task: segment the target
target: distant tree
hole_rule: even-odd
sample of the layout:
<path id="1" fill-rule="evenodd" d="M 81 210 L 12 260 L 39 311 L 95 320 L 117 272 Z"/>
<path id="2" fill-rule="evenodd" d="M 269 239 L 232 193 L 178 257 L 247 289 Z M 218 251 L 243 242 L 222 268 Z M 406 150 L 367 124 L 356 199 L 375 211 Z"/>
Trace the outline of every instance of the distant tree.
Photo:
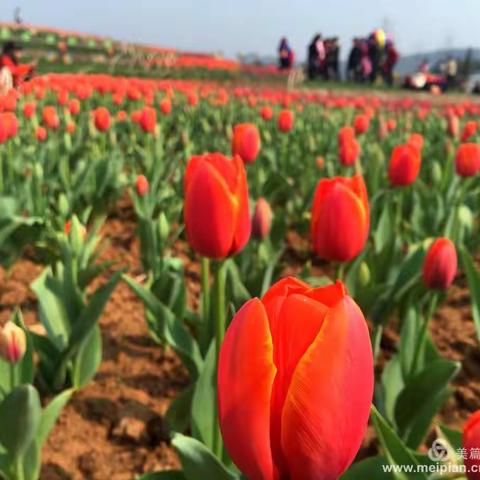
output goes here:
<path id="1" fill-rule="evenodd" d="M 471 48 L 468 48 L 466 52 L 464 60 L 461 66 L 460 71 L 460 72 L 464 79 L 468 78 L 472 71 L 473 61 L 473 53 Z"/>

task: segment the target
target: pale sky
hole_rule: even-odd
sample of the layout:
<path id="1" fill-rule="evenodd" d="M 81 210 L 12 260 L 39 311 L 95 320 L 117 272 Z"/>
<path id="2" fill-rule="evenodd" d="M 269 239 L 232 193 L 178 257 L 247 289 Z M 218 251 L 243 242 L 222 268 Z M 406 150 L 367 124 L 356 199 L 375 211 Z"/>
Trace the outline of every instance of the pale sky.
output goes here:
<path id="1" fill-rule="evenodd" d="M 367 34 L 375 28 L 383 26 L 392 32 L 402 54 L 433 50 L 439 48 L 480 46 L 480 0 L 297 0 L 244 0 L 240 2 L 231 0 L 0 0 L 0 20 L 11 21 L 15 7 L 20 5 L 25 22 L 111 36 L 116 39 L 142 42 L 197 51 L 221 51 L 230 58 L 241 52 L 255 52 L 265 55 L 274 54 L 280 37 L 286 35 L 298 57 L 304 57 L 307 44 L 317 31 L 327 36 L 339 36 L 343 47 L 342 56 L 346 55 L 352 37 Z"/>

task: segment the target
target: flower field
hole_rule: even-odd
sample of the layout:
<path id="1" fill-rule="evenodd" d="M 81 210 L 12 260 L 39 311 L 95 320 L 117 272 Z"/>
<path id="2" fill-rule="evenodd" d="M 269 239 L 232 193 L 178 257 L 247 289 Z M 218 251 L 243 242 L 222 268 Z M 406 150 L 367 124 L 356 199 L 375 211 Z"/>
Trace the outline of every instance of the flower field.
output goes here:
<path id="1" fill-rule="evenodd" d="M 186 80 L 162 80 L 74 74 L 36 76 L 0 99 L 0 347 L 0 476 L 10 479 L 286 480 L 479 478 L 480 453 L 479 399 L 480 277 L 478 232 L 480 150 L 478 123 L 480 105 L 462 98 L 338 93 Z"/>

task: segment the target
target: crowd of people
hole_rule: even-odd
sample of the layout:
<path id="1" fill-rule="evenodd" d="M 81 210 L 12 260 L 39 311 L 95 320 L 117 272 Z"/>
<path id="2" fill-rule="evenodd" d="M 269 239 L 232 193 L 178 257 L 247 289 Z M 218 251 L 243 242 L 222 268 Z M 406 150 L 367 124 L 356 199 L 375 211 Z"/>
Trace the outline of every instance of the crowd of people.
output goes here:
<path id="1" fill-rule="evenodd" d="M 392 39 L 388 37 L 383 29 L 377 29 L 365 38 L 353 38 L 353 44 L 349 53 L 345 75 L 347 80 L 362 83 L 369 82 L 373 83 L 382 78 L 387 85 L 393 85 L 395 67 L 399 59 L 399 54 Z M 342 76 L 340 70 L 340 45 L 338 37 L 323 38 L 321 34 L 316 34 L 308 46 L 307 53 L 307 73 L 310 80 L 320 79 L 329 80 L 340 80 Z M 280 42 L 279 51 L 279 68 L 283 70 L 293 68 L 295 56 L 285 36 Z"/>

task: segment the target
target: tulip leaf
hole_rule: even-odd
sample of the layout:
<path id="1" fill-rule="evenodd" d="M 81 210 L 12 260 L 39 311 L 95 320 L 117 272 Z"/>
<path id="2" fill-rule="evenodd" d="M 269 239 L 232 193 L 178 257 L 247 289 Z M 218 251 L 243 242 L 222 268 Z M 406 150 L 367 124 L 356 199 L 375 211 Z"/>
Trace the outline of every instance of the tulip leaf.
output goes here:
<path id="1" fill-rule="evenodd" d="M 385 247 L 391 243 L 392 233 L 393 235 L 394 231 L 392 216 L 390 203 L 387 201 L 384 205 L 382 209 L 378 223 L 377 227 L 374 232 L 373 236 L 375 247 L 376 252 L 381 252 Z"/>
<path id="2" fill-rule="evenodd" d="M 390 466 L 383 456 L 376 456 L 374 457 L 370 457 L 358 462 L 352 464 L 345 474 L 340 477 L 340 480 L 357 480 L 361 479 L 376 480 L 393 480 L 394 478 L 393 474 L 386 471 Z"/>
<path id="3" fill-rule="evenodd" d="M 216 480 L 237 480 L 237 476 L 228 470 L 206 446 L 194 438 L 185 436 L 177 433 L 173 438 L 172 443 L 178 453 L 183 469 L 183 473 L 186 480 L 197 480 L 201 479 Z"/>
<path id="4" fill-rule="evenodd" d="M 406 386 L 400 394 L 395 405 L 395 419 L 402 437 L 407 439 L 407 444 L 413 448 L 417 448 L 427 431 L 431 421 L 448 394 L 448 383 L 459 370 L 459 363 L 441 359 L 429 363 L 423 371 L 411 378 Z"/>
<path id="5" fill-rule="evenodd" d="M 173 470 L 164 471 L 152 473 L 148 473 L 138 478 L 138 480 L 186 480 L 184 475 L 181 471 Z"/>
<path id="6" fill-rule="evenodd" d="M 451 429 L 444 425 L 439 425 L 438 427 L 442 436 L 446 439 L 452 448 L 455 452 L 462 448 L 463 442 L 463 437 L 462 432 L 455 430 Z"/>
<path id="7" fill-rule="evenodd" d="M 191 386 L 180 393 L 174 398 L 169 407 L 166 414 L 166 419 L 168 423 L 170 430 L 180 432 L 185 432 L 190 426 L 192 402 L 194 388 Z"/>
<path id="8" fill-rule="evenodd" d="M 13 390 L 3 401 L 0 405 L 0 423 L 2 427 L 0 430 L 0 442 L 14 457 L 23 454 L 30 446 L 36 435 L 40 423 L 41 415 L 41 409 L 40 398 L 37 390 L 32 385 L 22 385 Z"/>
<path id="9" fill-rule="evenodd" d="M 102 339 L 99 325 L 97 323 L 92 330 L 82 343 L 80 347 L 73 363 L 72 376 L 72 383 L 75 388 L 80 388 L 88 384 L 95 375 L 99 367 L 102 360 Z"/>
<path id="10" fill-rule="evenodd" d="M 145 306 L 152 314 L 155 320 L 155 324 L 149 325 L 153 330 L 158 339 L 167 343 L 173 348 L 180 357 L 187 368 L 192 378 L 196 378 L 201 368 L 202 360 L 198 345 L 191 333 L 184 327 L 180 319 L 175 318 L 174 314 L 153 295 L 153 293 L 139 283 L 124 274 L 123 279 L 127 284 L 139 297 L 143 302 Z"/>
<path id="11" fill-rule="evenodd" d="M 216 362 L 216 346 L 214 341 L 212 341 L 209 348 L 204 362 L 203 367 L 195 387 L 192 403 L 192 409 L 191 416 L 193 437 L 205 444 L 208 448 L 212 449 L 217 426 L 217 417 Z"/>
<path id="12" fill-rule="evenodd" d="M 372 418 L 378 438 L 384 452 L 385 457 L 390 465 L 407 466 L 417 466 L 418 462 L 414 455 L 397 435 L 393 429 L 372 404 Z M 394 473 L 394 478 L 400 480 L 427 480 L 427 475 L 422 473 L 407 473 L 409 474 L 401 473 Z"/>
<path id="13" fill-rule="evenodd" d="M 36 439 L 39 447 L 41 448 L 47 439 L 59 416 L 64 407 L 70 399 L 75 389 L 68 389 L 56 396 L 47 406 L 42 413 Z"/>
<path id="14" fill-rule="evenodd" d="M 467 279 L 468 285 L 470 291 L 472 314 L 478 339 L 480 340 L 480 276 L 474 265 L 473 259 L 464 246 L 460 247 L 460 255 Z"/>

